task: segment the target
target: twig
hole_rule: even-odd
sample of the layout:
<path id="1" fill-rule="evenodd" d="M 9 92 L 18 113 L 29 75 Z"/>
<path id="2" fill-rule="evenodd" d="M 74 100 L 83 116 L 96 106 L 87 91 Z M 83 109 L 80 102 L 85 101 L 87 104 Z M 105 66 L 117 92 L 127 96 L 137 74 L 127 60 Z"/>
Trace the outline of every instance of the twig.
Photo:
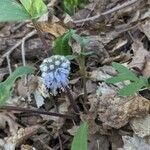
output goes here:
<path id="1" fill-rule="evenodd" d="M 20 28 L 26 24 L 26 22 L 20 22 L 20 23 L 16 25 L 16 26 L 11 29 L 11 32 L 14 33 L 15 32 Z"/>
<path id="2" fill-rule="evenodd" d="M 11 68 L 9 55 L 8 54 L 6 58 L 7 60 L 7 61 L 9 72 L 10 75 L 12 73 L 12 69 Z"/>
<path id="3" fill-rule="evenodd" d="M 111 9 L 100 14 L 95 15 L 95 16 L 84 19 L 73 21 L 73 23 L 77 23 L 75 24 L 84 22 L 88 21 L 92 21 L 101 17 L 102 16 L 104 16 L 115 12 L 121 9 L 125 8 L 134 4 L 140 0 L 131 0 L 127 2 L 126 2 L 119 6 L 117 6 Z"/>
<path id="4" fill-rule="evenodd" d="M 32 110 L 25 108 L 18 107 L 12 106 L 0 106 L 0 110 L 15 111 L 24 112 L 31 113 L 35 113 L 40 114 L 53 116 L 58 117 L 62 117 L 70 119 L 73 119 L 73 116 L 70 115 L 57 113 L 45 111 L 37 110 Z"/>
<path id="5" fill-rule="evenodd" d="M 90 12 L 90 14 L 89 12 L 85 19 L 89 18 L 91 14 L 94 10 L 97 4 L 97 2 L 95 3 L 94 4 Z M 84 26 L 85 22 L 83 22 L 81 26 L 82 28 Z"/>
<path id="6" fill-rule="evenodd" d="M 33 32 L 29 32 L 22 40 L 21 49 L 22 58 L 23 64 L 24 67 L 26 65 L 25 56 L 25 48 L 24 44 L 25 46 L 25 41 L 29 38 L 33 36 L 35 33 L 35 31 L 31 31 Z"/>
<path id="7" fill-rule="evenodd" d="M 10 75 L 12 72 L 10 62 L 10 55 L 17 47 L 21 45 L 23 40 L 21 40 L 18 42 L 10 49 L 4 54 L 3 53 L 2 58 L 6 58 L 7 60 L 8 67 Z M 30 37 L 34 35 L 36 32 L 36 30 L 34 30 L 31 32 L 25 37 L 22 39 L 26 39 L 29 38 L 29 34 L 30 36 Z M 25 52 L 23 52 L 22 57 L 24 61 L 23 63 L 25 63 Z"/>
<path id="8" fill-rule="evenodd" d="M 63 145 L 61 139 L 60 133 L 58 131 L 58 136 L 60 148 L 60 150 L 63 150 Z"/>
<path id="9" fill-rule="evenodd" d="M 11 48 L 4 54 L 3 53 L 2 58 L 4 58 L 8 56 L 18 47 L 22 44 L 22 40 L 19 41 Z M 33 32 L 33 35 L 36 34 L 36 30 L 34 30 L 29 33 Z"/>

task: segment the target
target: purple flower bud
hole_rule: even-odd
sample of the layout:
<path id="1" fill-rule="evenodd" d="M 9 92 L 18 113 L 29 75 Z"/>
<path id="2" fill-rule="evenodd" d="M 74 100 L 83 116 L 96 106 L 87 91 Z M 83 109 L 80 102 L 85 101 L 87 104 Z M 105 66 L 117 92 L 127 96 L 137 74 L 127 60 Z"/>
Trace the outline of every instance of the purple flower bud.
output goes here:
<path id="1" fill-rule="evenodd" d="M 47 88 L 51 90 L 52 94 L 56 95 L 57 93 L 57 89 L 59 88 L 63 88 L 63 87 L 68 85 L 69 81 L 68 78 L 70 70 L 70 62 L 66 57 L 58 55 L 54 55 L 49 58 L 44 59 L 41 65 L 40 64 L 40 69 L 42 73 L 42 77 L 43 81 Z"/>

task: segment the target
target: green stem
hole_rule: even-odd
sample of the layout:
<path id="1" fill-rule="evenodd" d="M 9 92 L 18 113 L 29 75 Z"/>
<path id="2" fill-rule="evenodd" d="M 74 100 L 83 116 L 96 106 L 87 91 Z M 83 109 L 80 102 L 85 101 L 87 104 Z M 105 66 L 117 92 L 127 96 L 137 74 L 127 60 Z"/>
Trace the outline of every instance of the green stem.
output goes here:
<path id="1" fill-rule="evenodd" d="M 87 102 L 87 94 L 86 81 L 86 74 L 85 61 L 85 56 L 83 56 L 82 53 L 79 57 L 81 58 L 79 58 L 80 62 L 79 65 L 80 69 L 80 73 L 82 77 L 82 80 L 84 92 L 84 101 Z"/>

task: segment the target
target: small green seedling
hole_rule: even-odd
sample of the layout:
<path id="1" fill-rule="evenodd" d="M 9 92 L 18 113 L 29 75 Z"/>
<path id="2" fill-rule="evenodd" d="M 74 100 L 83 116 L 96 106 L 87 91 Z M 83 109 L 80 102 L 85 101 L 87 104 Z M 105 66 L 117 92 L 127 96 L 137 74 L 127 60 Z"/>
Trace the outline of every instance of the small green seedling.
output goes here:
<path id="1" fill-rule="evenodd" d="M 85 123 L 81 124 L 77 131 L 77 132 L 74 137 L 71 147 L 71 150 L 88 150 L 88 145 L 87 141 L 88 137 L 88 123 L 87 122 L 83 122 Z"/>
<path id="2" fill-rule="evenodd" d="M 118 72 L 118 75 L 114 77 L 112 77 L 106 80 L 106 83 L 114 84 L 120 82 L 122 82 L 127 80 L 131 81 L 129 82 L 131 83 L 125 86 L 120 90 L 118 94 L 121 96 L 131 96 L 135 94 L 137 92 L 142 88 L 148 88 L 149 86 L 148 79 L 142 76 L 137 77 L 134 73 L 127 68 L 120 64 L 115 62 L 113 62 L 112 65 Z"/>

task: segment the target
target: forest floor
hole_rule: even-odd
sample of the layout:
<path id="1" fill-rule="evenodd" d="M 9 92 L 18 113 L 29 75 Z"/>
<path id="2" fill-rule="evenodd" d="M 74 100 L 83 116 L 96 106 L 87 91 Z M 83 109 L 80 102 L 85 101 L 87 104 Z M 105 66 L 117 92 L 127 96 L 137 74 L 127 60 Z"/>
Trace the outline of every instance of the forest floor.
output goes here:
<path id="1" fill-rule="evenodd" d="M 143 76 L 150 80 L 150 0 L 92 0 L 82 8 L 78 8 L 73 15 L 66 14 L 61 0 L 47 0 L 46 3 L 49 9 L 49 13 L 43 18 L 47 21 L 39 21 L 37 24 L 47 44 L 43 44 L 31 21 L 4 23 L 0 23 L 0 81 L 3 82 L 17 67 L 25 65 L 34 66 L 36 69 L 34 74 L 17 79 L 13 86 L 13 91 L 11 95 L 7 100 L 4 107 L 0 107 L 0 149 L 11 150 L 15 149 L 26 150 L 70 150 L 72 141 L 76 131 L 81 122 L 88 122 L 88 150 L 150 150 L 150 91 L 147 89 L 143 89 L 131 96 L 119 96 L 117 91 L 129 82 L 119 83 L 112 85 L 104 81 L 112 76 L 116 76 L 117 72 L 112 66 L 112 62 L 117 62 L 128 68 L 138 76 Z M 80 71 L 79 62 L 75 60 L 71 60 L 71 68 L 69 80 L 69 87 L 79 109 L 79 114 L 75 113 L 64 91 L 60 90 L 56 96 L 52 95 L 45 87 L 41 79 L 40 66 L 43 60 L 53 54 L 54 40 L 62 35 L 70 29 L 75 29 L 77 34 L 89 41 L 84 48 L 85 52 L 93 52 L 85 57 L 85 68 L 86 73 L 85 82 L 83 80 L 83 75 Z M 72 50 L 72 53 L 79 53 L 81 46 L 71 38 L 68 43 Z M 61 114 L 65 116 L 53 116 L 49 114 L 43 114 L 46 112 L 51 112 Z M 73 119 L 77 114 L 77 119 Z"/>

